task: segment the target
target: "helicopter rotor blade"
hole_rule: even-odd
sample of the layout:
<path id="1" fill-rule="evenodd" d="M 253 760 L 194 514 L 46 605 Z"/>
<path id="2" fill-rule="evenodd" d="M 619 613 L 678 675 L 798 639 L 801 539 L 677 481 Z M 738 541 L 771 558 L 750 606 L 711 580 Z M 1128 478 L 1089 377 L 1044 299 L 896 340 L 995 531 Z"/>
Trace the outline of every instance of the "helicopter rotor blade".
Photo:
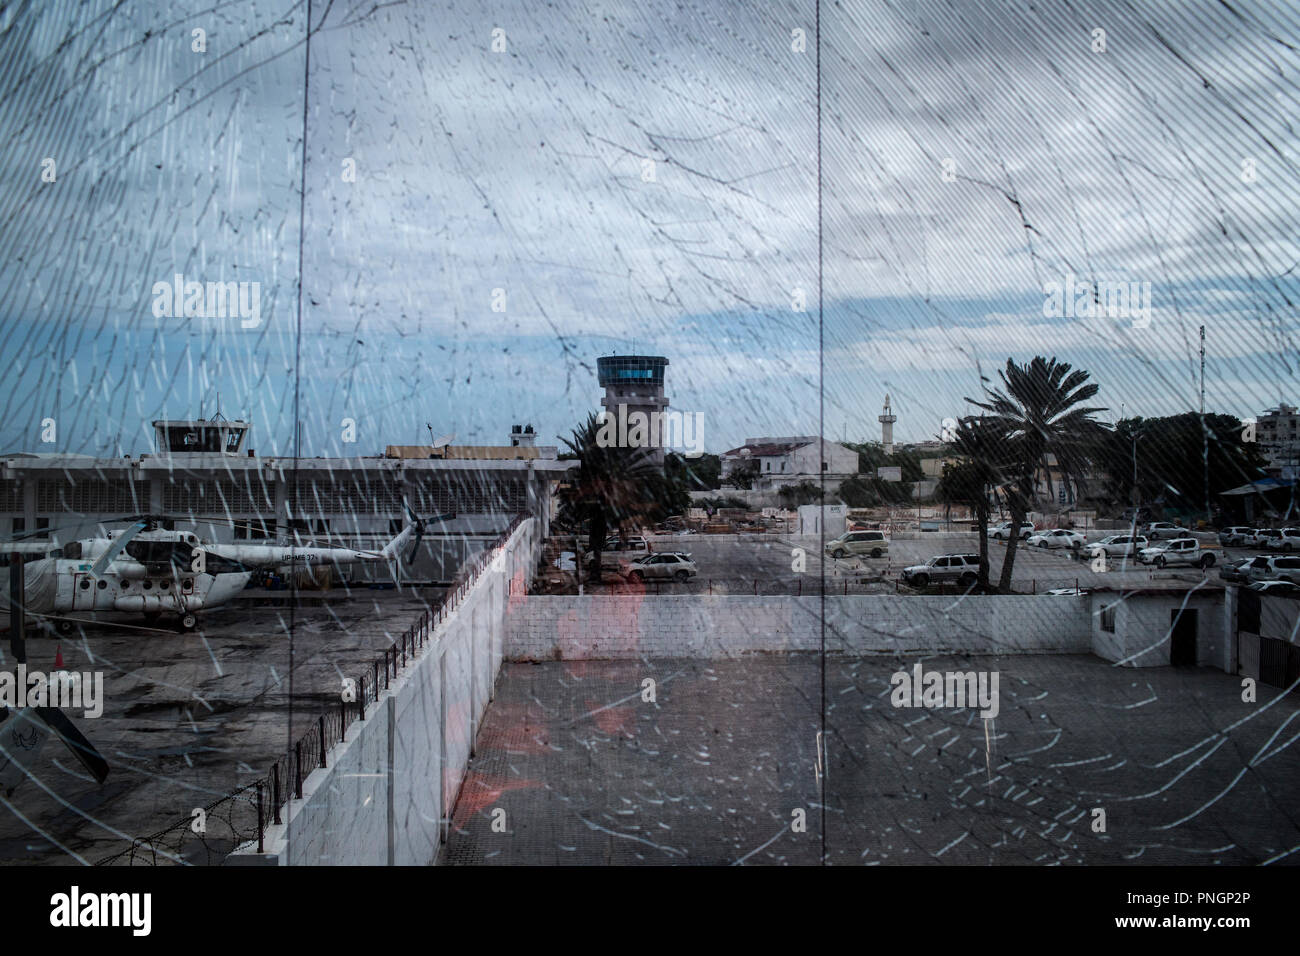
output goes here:
<path id="1" fill-rule="evenodd" d="M 34 712 L 62 741 L 98 783 L 103 783 L 109 773 L 109 766 L 107 762 L 95 747 L 75 725 L 69 717 L 56 707 L 35 707 Z"/>
<path id="2" fill-rule="evenodd" d="M 422 525 L 418 525 L 411 548 L 406 557 L 405 564 L 410 565 L 415 561 L 419 548 L 423 538 L 423 529 Z"/>
<path id="3" fill-rule="evenodd" d="M 122 534 L 115 538 L 112 545 L 97 559 L 90 569 L 90 573 L 93 577 L 100 578 L 111 563 L 117 558 L 136 535 L 147 527 L 145 522 L 139 520 Z"/>

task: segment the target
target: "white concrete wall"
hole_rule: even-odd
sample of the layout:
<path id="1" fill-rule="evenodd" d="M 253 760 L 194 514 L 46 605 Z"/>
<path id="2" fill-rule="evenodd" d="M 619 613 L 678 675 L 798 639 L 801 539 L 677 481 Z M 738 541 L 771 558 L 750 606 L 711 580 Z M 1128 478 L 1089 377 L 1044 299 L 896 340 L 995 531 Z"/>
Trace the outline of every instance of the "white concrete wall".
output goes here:
<path id="1" fill-rule="evenodd" d="M 1232 647 L 1232 607 L 1226 604 L 1223 590 L 1202 594 L 1194 592 L 1157 594 L 1100 592 L 1093 594 L 1092 652 L 1103 659 L 1126 667 L 1169 666 L 1171 648 L 1170 633 L 1171 625 L 1170 612 L 1181 607 L 1197 610 L 1197 664 L 1203 666 L 1211 666 L 1231 672 L 1230 658 L 1235 656 Z M 1108 605 L 1115 605 L 1115 631 L 1111 633 L 1101 630 L 1101 608 Z"/>
<path id="2" fill-rule="evenodd" d="M 732 658 L 754 653 L 822 650 L 821 597 L 722 595 L 590 595 L 586 596 L 530 596 L 518 602 L 507 621 L 506 657 L 515 660 L 680 658 Z M 826 652 L 837 655 L 932 653 L 1088 653 L 1091 648 L 1091 612 L 1087 598 L 1006 595 L 973 597 L 878 595 L 826 596 Z"/>
<path id="3" fill-rule="evenodd" d="M 328 752 L 326 769 L 313 771 L 304 784 L 304 798 L 292 800 L 283 812 L 283 824 L 266 829 L 264 854 L 257 854 L 254 847 L 241 848 L 226 862 L 247 865 L 428 865 L 434 861 L 447 818 L 463 782 L 476 731 L 491 698 L 506 639 L 507 606 L 522 602 L 542 547 L 538 520 L 524 521 L 443 622 L 437 623 L 425 647 L 366 711 L 365 720 L 352 723 L 343 742 Z"/>

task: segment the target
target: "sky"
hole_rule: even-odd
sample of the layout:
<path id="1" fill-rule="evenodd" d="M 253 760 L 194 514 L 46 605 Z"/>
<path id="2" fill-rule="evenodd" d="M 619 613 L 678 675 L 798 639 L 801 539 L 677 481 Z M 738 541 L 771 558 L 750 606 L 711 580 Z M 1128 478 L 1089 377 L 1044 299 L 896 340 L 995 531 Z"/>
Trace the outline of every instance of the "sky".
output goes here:
<path id="1" fill-rule="evenodd" d="M 529 423 L 552 445 L 600 405 L 595 359 L 614 352 L 665 355 L 671 407 L 701 415 L 705 448 L 716 453 L 754 436 L 823 434 L 855 441 L 880 437 L 876 417 L 889 393 L 901 442 L 931 439 L 1011 360 L 1050 355 L 1093 374 L 1104 419 L 1177 413 L 1199 407 L 1199 326 L 1206 327 L 1206 410 L 1246 416 L 1297 398 L 1298 13 L 1286 4 L 1152 3 L 823 2 L 785 2 L 313 2 L 268 2 L 52 3 L 8 4 L 0 17 L 0 449 L 113 455 L 150 451 L 152 419 L 221 414 L 254 421 L 251 443 L 261 454 L 289 454 L 298 420 L 304 455 L 367 454 L 448 434 L 461 443 L 506 443 L 511 425 Z M 192 282 L 257 282 L 260 312 L 252 319 L 170 314 L 155 291 L 179 273 Z M 1051 288 L 1071 276 L 1135 290 L 1121 315 L 1047 314 Z M 345 419 L 356 423 L 356 445 L 343 442 Z"/>

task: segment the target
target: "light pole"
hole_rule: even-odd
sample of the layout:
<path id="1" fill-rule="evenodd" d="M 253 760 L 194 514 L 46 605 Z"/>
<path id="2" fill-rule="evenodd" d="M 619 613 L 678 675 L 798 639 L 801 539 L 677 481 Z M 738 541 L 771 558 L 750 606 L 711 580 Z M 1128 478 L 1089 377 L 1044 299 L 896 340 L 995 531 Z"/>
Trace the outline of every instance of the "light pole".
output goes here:
<path id="1" fill-rule="evenodd" d="M 1139 493 L 1138 482 L 1137 459 L 1136 453 L 1137 449 L 1137 443 L 1140 438 L 1144 437 L 1144 433 L 1139 430 L 1135 430 L 1132 436 L 1133 484 L 1132 494 L 1133 516 L 1134 525 L 1136 525 L 1138 510 Z"/>
<path id="2" fill-rule="evenodd" d="M 1132 499 L 1132 514 L 1129 544 L 1123 557 L 1121 569 L 1126 571 L 1129 554 L 1136 558 L 1138 553 L 1136 539 L 1139 495 L 1138 484 L 1137 459 L 1136 454 L 1138 440 L 1145 435 L 1139 430 L 1135 430 L 1132 436 L 1133 480 Z"/>

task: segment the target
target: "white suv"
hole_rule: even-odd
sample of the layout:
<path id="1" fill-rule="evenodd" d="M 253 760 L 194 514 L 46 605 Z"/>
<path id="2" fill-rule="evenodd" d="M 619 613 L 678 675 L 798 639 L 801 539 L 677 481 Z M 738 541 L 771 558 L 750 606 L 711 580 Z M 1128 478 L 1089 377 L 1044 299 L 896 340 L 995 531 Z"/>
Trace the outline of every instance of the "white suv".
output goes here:
<path id="1" fill-rule="evenodd" d="M 1294 584 L 1300 584 L 1300 557 L 1294 556 L 1275 556 L 1267 559 L 1267 574 L 1274 580 L 1287 581 Z"/>
<path id="2" fill-rule="evenodd" d="M 1272 529 L 1264 545 L 1268 549 L 1288 552 L 1300 549 L 1300 529 L 1296 528 Z"/>
<path id="3" fill-rule="evenodd" d="M 616 538 L 608 538 L 602 550 L 601 571 L 616 571 L 623 573 L 629 563 L 650 553 L 649 548 L 643 536 L 634 536 L 623 540 Z M 594 564 L 595 556 L 594 551 L 588 551 L 585 559 L 589 568 Z"/>
<path id="4" fill-rule="evenodd" d="M 912 587 L 924 588 L 933 583 L 948 583 L 955 582 L 964 586 L 974 585 L 978 579 L 980 559 L 978 554 L 949 554 L 932 557 L 923 565 L 909 566 L 901 572 L 902 581 Z"/>
<path id="5" fill-rule="evenodd" d="M 1273 559 L 1283 557 L 1279 555 L 1257 555 L 1246 564 L 1240 571 L 1245 582 L 1250 583 L 1275 579 L 1276 572 L 1271 563 Z"/>
<path id="6" fill-rule="evenodd" d="M 1031 547 L 1048 548 L 1063 548 L 1078 549 L 1083 546 L 1086 540 L 1083 534 L 1065 529 L 1054 529 L 1037 532 L 1029 536 L 1026 544 Z"/>

